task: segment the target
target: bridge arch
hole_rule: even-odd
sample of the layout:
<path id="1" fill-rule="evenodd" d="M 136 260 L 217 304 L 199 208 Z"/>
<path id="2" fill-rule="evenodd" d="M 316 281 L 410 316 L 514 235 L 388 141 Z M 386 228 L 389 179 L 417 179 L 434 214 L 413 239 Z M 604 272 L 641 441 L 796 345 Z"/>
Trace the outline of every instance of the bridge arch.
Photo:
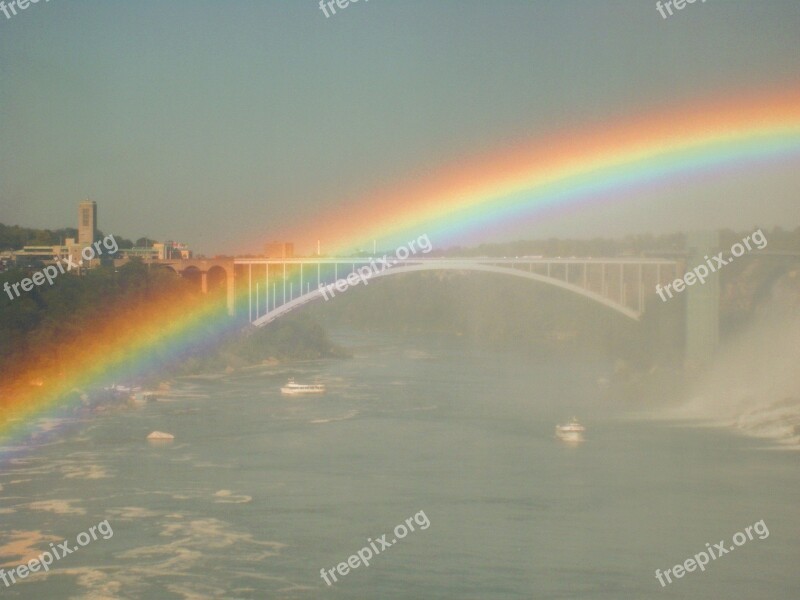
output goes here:
<path id="1" fill-rule="evenodd" d="M 220 293 L 226 290 L 228 277 L 228 273 L 226 269 L 219 265 L 214 265 L 209 268 L 206 274 L 207 280 L 207 291 L 213 293 Z"/>
<path id="2" fill-rule="evenodd" d="M 470 271 L 505 275 L 518 277 L 549 285 L 583 296 L 619 313 L 632 320 L 639 321 L 642 314 L 634 310 L 597 293 L 574 284 L 541 274 L 518 269 L 487 264 L 465 262 L 463 263 L 428 262 L 423 263 L 404 265 L 385 270 L 372 276 L 370 280 L 382 277 L 416 272 L 431 271 Z M 254 326 L 261 327 L 292 311 L 310 302 L 323 297 L 322 291 L 317 288 L 291 300 L 253 321 Z M 334 294 L 343 293 L 338 291 Z"/>
<path id="3" fill-rule="evenodd" d="M 202 286 L 202 273 L 200 269 L 195 266 L 188 266 L 180 271 L 180 276 L 187 281 L 191 282 L 192 287 L 196 288 L 197 291 L 200 291 Z"/>

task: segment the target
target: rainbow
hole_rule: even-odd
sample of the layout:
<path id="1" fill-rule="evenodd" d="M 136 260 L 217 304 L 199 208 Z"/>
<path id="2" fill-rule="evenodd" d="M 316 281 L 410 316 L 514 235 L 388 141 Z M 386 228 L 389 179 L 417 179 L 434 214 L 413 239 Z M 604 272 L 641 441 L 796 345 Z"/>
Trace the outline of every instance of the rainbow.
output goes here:
<path id="1" fill-rule="evenodd" d="M 725 175 L 727 169 L 752 168 L 762 162 L 800 157 L 800 90 L 740 99 L 732 103 L 701 102 L 702 109 L 660 111 L 599 128 L 566 132 L 532 143 L 516 143 L 503 152 L 473 158 L 439 169 L 435 177 L 415 178 L 412 183 L 374 192 L 355 202 L 345 200 L 336 210 L 320 216 L 315 228 L 304 222 L 289 238 L 309 249 L 321 238 L 327 250 L 351 251 L 355 246 L 369 244 L 374 238 L 397 246 L 426 233 L 436 247 L 492 231 L 555 211 L 573 210 L 585 203 L 624 201 L 634 191 L 687 174 Z M 64 361 L 44 374 L 33 363 L 10 386 L 0 405 L 12 417 L 0 422 L 0 459 L 6 459 L 41 440 L 40 417 L 58 416 L 79 402 L 79 390 L 114 380 L 119 372 L 144 374 L 163 363 L 164 355 L 178 359 L 196 348 L 216 343 L 233 329 L 230 321 L 210 300 L 177 301 L 173 298 L 117 311 L 99 320 L 96 328 L 66 352 Z"/>
<path id="2" fill-rule="evenodd" d="M 636 191 L 668 182 L 675 176 L 695 175 L 713 177 L 732 169 L 750 169 L 759 162 L 796 157 L 800 144 L 800 89 L 789 92 L 744 97 L 732 103 L 702 100 L 702 109 L 675 111 L 674 106 L 602 127 L 563 132 L 531 143 L 518 142 L 500 152 L 493 152 L 437 169 L 435 177 L 417 176 L 412 183 L 370 193 L 361 200 L 346 202 L 318 219 L 326 225 L 321 236 L 305 222 L 290 237 L 311 249 L 319 238 L 329 253 L 349 253 L 357 246 L 370 248 L 375 238 L 386 248 L 394 248 L 426 232 L 438 249 L 476 234 L 486 239 L 488 229 L 506 231 L 509 225 L 522 219 L 530 223 L 548 212 L 574 210 L 582 204 L 625 201 Z"/>

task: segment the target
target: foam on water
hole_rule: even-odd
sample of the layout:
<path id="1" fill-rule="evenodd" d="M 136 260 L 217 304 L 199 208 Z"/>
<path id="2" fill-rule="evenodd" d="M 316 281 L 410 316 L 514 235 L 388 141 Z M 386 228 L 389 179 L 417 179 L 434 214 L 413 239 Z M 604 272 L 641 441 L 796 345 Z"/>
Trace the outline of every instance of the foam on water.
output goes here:
<path id="1" fill-rule="evenodd" d="M 89 480 L 110 478 L 111 476 L 103 466 L 96 464 L 87 464 L 89 465 L 69 466 L 62 466 L 61 471 L 66 479 L 84 479 Z"/>
<path id="2" fill-rule="evenodd" d="M 220 490 L 214 493 L 215 503 L 224 504 L 237 504 L 248 503 L 252 501 L 252 496 L 235 494 L 230 490 Z"/>
<path id="3" fill-rule="evenodd" d="M 76 499 L 51 499 L 32 502 L 27 505 L 30 510 L 53 513 L 57 515 L 85 515 L 87 510 L 74 504 L 81 502 Z"/>
<path id="4" fill-rule="evenodd" d="M 323 418 L 314 419 L 308 422 L 314 424 L 323 424 L 341 421 L 345 421 L 353 418 L 357 416 L 359 412 L 358 410 L 352 410 L 342 415 L 337 417 Z"/>
<path id="5" fill-rule="evenodd" d="M 3 537 L 4 542 L 0 547 L 0 567 L 7 568 L 12 568 L 40 554 L 39 548 L 45 547 L 51 542 L 58 542 L 63 541 L 56 537 L 44 534 L 41 530 L 16 530 L 7 534 Z"/>

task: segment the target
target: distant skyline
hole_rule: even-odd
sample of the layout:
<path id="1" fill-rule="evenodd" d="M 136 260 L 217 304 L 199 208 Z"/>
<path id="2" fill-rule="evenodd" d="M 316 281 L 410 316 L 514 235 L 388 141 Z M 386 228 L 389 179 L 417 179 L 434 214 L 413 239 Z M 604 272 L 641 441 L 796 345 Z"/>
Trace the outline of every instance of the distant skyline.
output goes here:
<path id="1" fill-rule="evenodd" d="M 576 0 L 571 2 L 380 0 L 361 3 L 327 19 L 315 1 L 227 3 L 200 1 L 114 3 L 91 1 L 41 3 L 10 19 L 0 19 L 0 222 L 40 228 L 75 227 L 77 204 L 88 198 L 98 203 L 98 227 L 108 234 L 183 241 L 205 255 L 256 252 L 299 225 L 318 226 L 317 215 L 360 200 L 375 190 L 396 188 L 470 159 L 555 134 L 654 111 L 670 114 L 709 97 L 731 98 L 746 92 L 800 87 L 800 1 L 700 2 L 664 21 L 653 2 Z M 680 177 L 625 204 L 590 206 L 531 225 L 528 238 L 616 236 L 633 233 L 800 225 L 800 159 L 786 158 L 702 182 Z M 485 242 L 505 241 L 503 232 L 494 232 Z"/>

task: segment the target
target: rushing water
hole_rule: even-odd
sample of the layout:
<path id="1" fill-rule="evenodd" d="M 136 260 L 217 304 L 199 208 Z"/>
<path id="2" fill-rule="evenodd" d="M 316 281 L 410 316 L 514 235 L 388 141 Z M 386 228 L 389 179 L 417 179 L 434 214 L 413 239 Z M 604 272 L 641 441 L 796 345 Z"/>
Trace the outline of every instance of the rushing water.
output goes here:
<path id="1" fill-rule="evenodd" d="M 354 359 L 249 369 L 226 375 L 178 380 L 158 401 L 142 407 L 105 411 L 64 423 L 42 422 L 42 428 L 57 428 L 40 447 L 16 459 L 0 473 L 0 562 L 8 569 L 48 548 L 50 541 L 70 540 L 107 518 L 114 536 L 93 541 L 50 567 L 0 592 L 3 598 L 181 599 L 222 598 L 497 598 L 610 599 L 675 598 L 796 598 L 800 596 L 797 453 L 764 450 L 762 443 L 718 429 L 687 428 L 664 422 L 636 421 L 596 386 L 604 366 L 471 349 L 452 338 L 351 336 L 343 341 L 355 349 Z M 753 540 L 662 589 L 654 575 L 688 558 L 763 518 L 771 535 Z M 329 587 L 319 576 L 383 535 L 395 540 L 394 527 L 421 512 L 430 524 L 409 534 Z M 326 382 L 330 392 L 322 398 L 286 399 L 278 390 L 288 377 Z M 553 438 L 554 424 L 576 414 L 588 427 L 585 443 L 569 446 Z M 144 439 L 153 429 L 174 433 L 175 441 L 155 444 Z"/>

